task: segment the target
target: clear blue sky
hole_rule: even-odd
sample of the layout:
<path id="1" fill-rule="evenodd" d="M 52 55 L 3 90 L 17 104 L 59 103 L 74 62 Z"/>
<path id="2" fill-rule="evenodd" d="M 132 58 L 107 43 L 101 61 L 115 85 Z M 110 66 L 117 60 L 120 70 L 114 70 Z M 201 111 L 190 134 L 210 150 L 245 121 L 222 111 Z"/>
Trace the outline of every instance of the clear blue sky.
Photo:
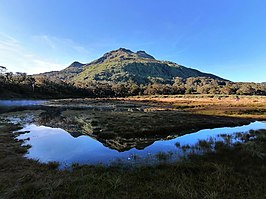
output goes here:
<path id="1" fill-rule="evenodd" d="M 0 0 L 0 65 L 6 66 L 10 71 L 26 72 L 29 74 L 53 70 L 61 70 L 76 60 L 87 63 L 99 57 L 106 52 L 117 48 L 124 47 L 134 51 L 144 50 L 158 59 L 171 61 L 206 72 L 210 72 L 233 81 L 250 81 L 259 82 L 266 81 L 266 0 L 147 0 L 11 0 Z"/>

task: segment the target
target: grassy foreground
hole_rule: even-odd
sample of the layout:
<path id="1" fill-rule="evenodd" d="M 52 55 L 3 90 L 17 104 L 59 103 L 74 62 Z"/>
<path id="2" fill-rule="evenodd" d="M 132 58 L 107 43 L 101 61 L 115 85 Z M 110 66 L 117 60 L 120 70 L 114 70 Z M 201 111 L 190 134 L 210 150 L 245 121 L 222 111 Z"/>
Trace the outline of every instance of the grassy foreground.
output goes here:
<path id="1" fill-rule="evenodd" d="M 161 165 L 154 167 L 141 167 L 133 169 L 128 169 L 120 167 L 111 167 L 107 168 L 100 166 L 77 166 L 73 167 L 73 171 L 60 171 L 56 169 L 57 163 L 41 164 L 36 161 L 26 159 L 21 156 L 27 151 L 27 147 L 21 147 L 21 141 L 14 140 L 14 136 L 11 132 L 21 127 L 2 122 L 0 125 L 0 198 L 111 198 L 224 198 L 264 198 L 266 194 L 266 143 L 265 130 L 252 132 L 242 137 L 244 144 L 238 144 L 231 147 L 219 144 L 215 153 L 211 152 L 203 156 L 192 156 L 187 160 L 170 165 Z"/>

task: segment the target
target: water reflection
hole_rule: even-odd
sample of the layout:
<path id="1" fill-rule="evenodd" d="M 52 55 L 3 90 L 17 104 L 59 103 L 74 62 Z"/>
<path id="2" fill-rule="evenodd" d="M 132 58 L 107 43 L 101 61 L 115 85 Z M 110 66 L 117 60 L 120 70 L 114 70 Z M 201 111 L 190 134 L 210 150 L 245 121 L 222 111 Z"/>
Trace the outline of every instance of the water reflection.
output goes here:
<path id="1" fill-rule="evenodd" d="M 26 125 L 21 131 L 30 131 L 19 136 L 18 139 L 27 139 L 24 143 L 32 145 L 25 157 L 41 160 L 40 162 L 59 161 L 62 167 L 71 165 L 72 163 L 89 164 L 99 164 L 97 163 L 110 164 L 119 159 L 130 164 L 143 164 L 143 162 L 153 164 L 156 158 L 163 160 L 165 159 L 165 154 L 171 158 L 173 154 L 182 156 L 185 153 L 176 146 L 177 141 L 181 147 L 194 144 L 201 139 L 207 139 L 211 136 L 217 137 L 218 134 L 230 134 L 234 132 L 243 132 L 253 129 L 266 129 L 266 123 L 260 122 L 255 122 L 244 126 L 229 128 L 223 128 L 207 129 L 182 136 L 179 133 L 185 130 L 195 131 L 192 124 L 201 124 L 202 127 L 210 127 L 210 119 L 215 127 L 223 125 L 225 121 L 228 126 L 237 124 L 238 119 L 231 118 L 216 117 L 196 115 L 189 115 L 178 110 L 173 110 L 169 111 L 165 109 L 163 111 L 153 108 L 148 105 L 142 104 L 118 103 L 93 100 L 85 105 L 81 99 L 80 103 L 73 105 L 67 103 L 55 104 L 56 101 L 48 102 L 44 105 L 33 108 L 26 107 L 21 109 L 17 108 L 0 116 L 13 122 Z M 5 103 L 20 106 L 39 105 L 45 101 L 39 100 L 13 101 L 7 100 Z"/>
<path id="2" fill-rule="evenodd" d="M 89 109 L 74 110 L 54 108 L 51 110 L 47 110 L 43 112 L 37 117 L 35 119 L 34 123 L 40 126 L 44 126 L 63 129 L 67 132 L 72 136 L 76 138 L 85 135 L 90 136 L 90 137 L 99 141 L 105 146 L 118 151 L 121 152 L 129 150 L 133 148 L 139 149 L 143 149 L 151 144 L 161 138 L 155 137 L 132 137 L 128 138 L 120 137 L 116 134 L 114 129 L 110 128 L 106 128 L 104 124 L 110 123 L 116 126 L 119 124 L 116 124 L 113 117 L 108 119 L 105 123 L 103 122 L 99 122 L 98 119 L 104 117 L 102 116 L 110 114 L 110 111 L 97 111 Z M 125 124 L 119 125 L 126 127 Z"/>
<path id="3" fill-rule="evenodd" d="M 22 107 L 20 106 L 29 106 L 40 105 L 44 103 L 45 102 L 47 101 L 44 100 L 0 100 L 0 108 L 1 106 L 5 107 L 18 106 Z"/>
<path id="4" fill-rule="evenodd" d="M 109 164 L 118 159 L 128 162 L 136 162 L 136 159 L 143 160 L 148 157 L 153 157 L 157 155 L 160 159 L 160 153 L 164 153 L 173 154 L 171 153 L 181 154 L 176 145 L 178 142 L 180 146 L 195 145 L 200 140 L 207 140 L 211 137 L 218 139 L 220 134 L 225 134 L 229 135 L 238 132 L 245 132 L 254 129 L 266 129 L 266 122 L 254 122 L 244 126 L 207 129 L 193 133 L 184 135 L 170 140 L 163 140 L 163 139 L 155 141 L 145 139 L 140 141 L 141 145 L 136 145 L 137 141 L 132 138 L 128 139 L 124 138 L 120 140 L 114 139 L 106 139 L 100 140 L 102 143 L 92 137 L 83 135 L 76 137 L 71 136 L 68 132 L 60 128 L 53 128 L 45 126 L 39 126 L 35 124 L 28 124 L 20 131 L 29 131 L 30 133 L 21 134 L 17 139 L 25 139 L 30 138 L 24 143 L 32 145 L 25 157 L 41 160 L 41 162 L 58 161 L 61 163 L 61 166 L 68 166 L 73 163 L 86 164 L 96 164 L 98 163 Z M 129 146 L 129 150 L 125 151 L 118 151 L 121 146 L 124 148 Z"/>

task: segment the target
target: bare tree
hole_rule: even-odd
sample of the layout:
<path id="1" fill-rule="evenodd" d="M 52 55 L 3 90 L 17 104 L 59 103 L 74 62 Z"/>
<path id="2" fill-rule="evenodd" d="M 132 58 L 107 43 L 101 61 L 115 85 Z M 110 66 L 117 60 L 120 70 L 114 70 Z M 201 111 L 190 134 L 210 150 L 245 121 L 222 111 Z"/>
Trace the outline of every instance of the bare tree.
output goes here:
<path id="1" fill-rule="evenodd" d="M 7 70 L 7 68 L 3 66 L 0 66 L 0 74 L 4 74 Z"/>
<path id="2" fill-rule="evenodd" d="M 35 85 L 36 81 L 35 78 L 31 77 L 30 76 L 29 80 L 31 84 L 33 91 L 33 93 L 35 89 Z"/>

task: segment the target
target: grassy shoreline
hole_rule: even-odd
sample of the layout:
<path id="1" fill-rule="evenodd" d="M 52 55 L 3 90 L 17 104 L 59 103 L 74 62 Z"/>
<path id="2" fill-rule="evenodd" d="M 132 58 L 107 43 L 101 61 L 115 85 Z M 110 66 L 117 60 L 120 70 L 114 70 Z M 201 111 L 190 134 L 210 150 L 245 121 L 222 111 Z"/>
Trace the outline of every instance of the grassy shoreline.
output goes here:
<path id="1" fill-rule="evenodd" d="M 117 108 L 129 105 L 130 111 L 103 111 L 96 113 L 92 116 L 96 124 L 104 124 L 98 128 L 109 133 L 94 133 L 101 138 L 116 137 L 132 137 L 149 136 L 171 134 L 180 134 L 188 133 L 207 128 L 214 128 L 228 126 L 235 126 L 247 124 L 256 120 L 266 120 L 266 97 L 247 96 L 242 98 L 238 101 L 235 100 L 235 96 L 223 97 L 222 99 L 218 97 L 212 98 L 208 96 L 199 95 L 198 97 L 194 96 L 181 95 L 179 96 L 142 96 L 130 98 L 100 99 L 71 99 L 59 100 L 48 102 L 48 104 L 57 107 L 67 107 L 75 105 L 90 106 L 88 105 L 99 106 L 103 104 L 109 104 Z M 64 111 L 68 118 L 77 113 L 75 110 Z M 83 115 L 89 115 L 90 111 L 85 113 Z M 79 119 L 86 120 L 86 116 Z M 148 107 L 141 108 L 145 105 Z"/>
<path id="2" fill-rule="evenodd" d="M 11 108 L 3 111 L 2 117 L 8 116 L 23 117 L 23 114 L 30 114 L 39 110 L 43 111 L 39 116 L 35 116 L 40 125 L 43 125 L 65 129 L 67 131 L 71 130 L 64 124 L 71 124 L 77 128 L 76 131 L 79 131 L 86 135 L 87 134 L 102 139 L 106 139 L 119 137 L 124 138 L 146 138 L 157 136 L 158 138 L 170 135 L 181 135 L 208 128 L 229 127 L 245 125 L 255 121 L 257 119 L 240 117 L 219 115 L 210 115 L 195 113 L 185 110 L 181 110 L 170 107 L 165 107 L 165 105 L 160 103 L 155 105 L 153 104 L 145 108 L 141 108 L 144 103 L 139 104 L 132 101 L 126 101 L 122 106 L 120 100 L 108 100 L 101 102 L 84 99 L 82 100 L 58 101 L 50 106 L 19 107 L 15 108 Z M 107 109 L 95 111 L 85 106 L 106 107 L 106 104 L 110 104 L 116 108 L 123 110 L 114 111 Z M 86 107 L 81 108 L 78 105 L 81 104 Z M 73 103 L 71 107 L 69 104 Z M 128 111 L 129 109 L 133 111 Z"/>

